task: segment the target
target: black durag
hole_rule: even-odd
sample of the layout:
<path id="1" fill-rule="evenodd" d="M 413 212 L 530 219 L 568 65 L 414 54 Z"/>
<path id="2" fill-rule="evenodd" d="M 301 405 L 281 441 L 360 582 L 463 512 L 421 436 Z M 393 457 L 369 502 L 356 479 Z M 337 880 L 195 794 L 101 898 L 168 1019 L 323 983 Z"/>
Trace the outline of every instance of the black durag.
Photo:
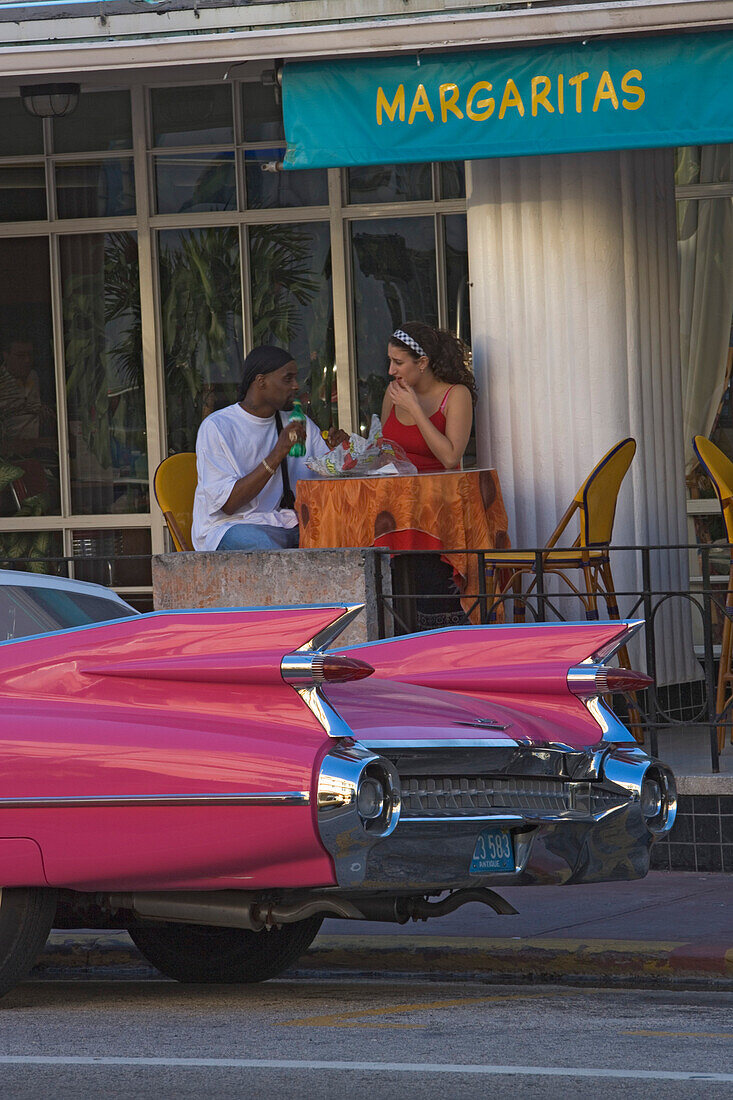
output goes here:
<path id="1" fill-rule="evenodd" d="M 237 400 L 243 402 L 250 387 L 258 375 L 266 375 L 280 368 L 293 361 L 293 355 L 288 351 L 273 345 L 264 345 L 253 348 L 244 360 L 242 380 Z"/>

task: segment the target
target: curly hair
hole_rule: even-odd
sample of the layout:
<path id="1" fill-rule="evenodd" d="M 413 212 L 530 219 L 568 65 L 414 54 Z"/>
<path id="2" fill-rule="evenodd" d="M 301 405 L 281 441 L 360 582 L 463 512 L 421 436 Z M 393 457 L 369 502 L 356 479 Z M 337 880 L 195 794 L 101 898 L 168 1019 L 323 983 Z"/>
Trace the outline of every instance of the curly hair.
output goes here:
<path id="1" fill-rule="evenodd" d="M 471 394 L 473 406 L 477 404 L 478 396 L 474 375 L 469 365 L 470 359 L 470 352 L 464 341 L 447 331 L 435 328 L 422 322 L 408 321 L 401 325 L 402 330 L 420 345 L 429 361 L 430 368 L 436 378 L 443 382 L 465 385 Z M 410 354 L 416 361 L 419 357 L 415 351 L 396 336 L 392 335 L 389 342 L 398 346 Z"/>

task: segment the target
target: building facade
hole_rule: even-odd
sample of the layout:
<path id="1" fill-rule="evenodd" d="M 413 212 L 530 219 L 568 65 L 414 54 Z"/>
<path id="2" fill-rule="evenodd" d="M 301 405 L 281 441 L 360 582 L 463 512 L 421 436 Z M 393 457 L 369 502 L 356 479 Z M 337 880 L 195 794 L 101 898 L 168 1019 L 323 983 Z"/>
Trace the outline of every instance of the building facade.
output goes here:
<path id="1" fill-rule="evenodd" d="M 269 172 L 286 154 L 277 72 L 279 64 L 391 56 L 412 66 L 440 51 L 546 49 L 549 43 L 644 39 L 685 32 L 724 36 L 733 26 L 729 5 L 701 0 L 597 4 L 331 3 L 321 0 L 237 6 L 212 0 L 156 5 L 140 0 L 113 0 L 105 5 L 67 4 L 57 19 L 52 4 L 0 5 L 0 340 L 0 557 L 72 558 L 76 576 L 105 581 L 143 603 L 149 595 L 149 554 L 165 549 L 165 530 L 150 493 L 151 472 L 167 453 L 191 449 L 202 416 L 235 397 L 242 356 L 256 343 L 275 342 L 292 347 L 313 418 L 359 431 L 379 409 L 386 376 L 385 340 L 400 321 L 416 318 L 451 328 L 472 344 L 480 397 L 476 421 L 476 459 L 499 470 L 516 542 L 541 544 L 592 463 L 623 434 L 641 443 L 618 531 L 618 542 L 687 542 L 687 515 L 695 514 L 702 537 L 718 537 L 711 518 L 718 511 L 685 446 L 698 430 L 728 446 L 732 284 L 733 157 L 727 140 L 625 148 L 429 160 L 395 147 L 394 161 L 352 163 L 338 154 L 349 135 L 333 127 L 334 166 Z M 21 86 L 79 83 L 78 105 L 65 117 L 34 119 L 22 107 Z M 666 581 L 682 583 L 672 564 Z"/>

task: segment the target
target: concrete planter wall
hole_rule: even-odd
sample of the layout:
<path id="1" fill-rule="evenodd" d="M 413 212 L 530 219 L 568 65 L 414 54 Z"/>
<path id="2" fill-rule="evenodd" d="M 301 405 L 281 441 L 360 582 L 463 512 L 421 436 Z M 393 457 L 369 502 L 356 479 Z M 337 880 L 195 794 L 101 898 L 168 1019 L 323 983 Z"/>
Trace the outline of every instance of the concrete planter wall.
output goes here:
<path id="1" fill-rule="evenodd" d="M 174 553 L 154 556 L 151 562 L 155 610 L 202 608 L 294 605 L 298 604 L 360 603 L 365 605 L 365 610 L 337 641 L 339 645 L 357 644 L 377 639 L 380 593 L 392 595 L 389 555 L 369 549 L 298 550 L 266 552 L 208 552 Z"/>

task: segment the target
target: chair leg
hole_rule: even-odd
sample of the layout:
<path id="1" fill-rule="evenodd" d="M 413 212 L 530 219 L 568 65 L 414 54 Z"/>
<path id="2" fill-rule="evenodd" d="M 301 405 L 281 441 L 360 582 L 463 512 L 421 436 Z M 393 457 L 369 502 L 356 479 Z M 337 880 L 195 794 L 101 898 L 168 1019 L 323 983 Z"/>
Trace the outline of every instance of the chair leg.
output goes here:
<path id="1" fill-rule="evenodd" d="M 585 564 L 582 568 L 584 577 L 587 597 L 586 608 L 586 619 L 590 621 L 594 621 L 598 620 L 598 610 L 597 597 L 598 587 L 594 569 L 590 564 Z"/>
<path id="2" fill-rule="evenodd" d="M 733 623 L 731 619 L 733 612 L 733 591 L 730 590 L 731 583 L 729 580 L 729 590 L 726 601 L 726 612 L 724 619 L 720 660 L 718 674 L 716 697 L 716 714 L 720 717 L 724 714 L 726 692 L 731 679 L 731 654 L 733 647 Z M 718 727 L 718 751 L 722 752 L 725 742 L 725 723 L 721 723 Z M 733 743 L 733 726 L 731 732 L 731 743 Z"/>
<path id="3" fill-rule="evenodd" d="M 521 568 L 513 570 L 509 567 L 496 566 L 492 563 L 486 566 L 486 576 L 488 613 L 487 617 L 490 624 L 496 623 L 499 607 L 504 610 L 503 621 L 507 623 L 506 606 L 510 591 L 512 602 L 512 615 L 514 623 L 524 623 L 526 619 L 526 600 L 522 588 L 522 579 L 527 570 Z"/>
<path id="4" fill-rule="evenodd" d="M 514 623 L 519 623 L 524 624 L 526 621 L 526 603 L 523 597 L 522 590 L 522 572 L 515 572 L 511 579 L 512 599 L 512 610 Z"/>

